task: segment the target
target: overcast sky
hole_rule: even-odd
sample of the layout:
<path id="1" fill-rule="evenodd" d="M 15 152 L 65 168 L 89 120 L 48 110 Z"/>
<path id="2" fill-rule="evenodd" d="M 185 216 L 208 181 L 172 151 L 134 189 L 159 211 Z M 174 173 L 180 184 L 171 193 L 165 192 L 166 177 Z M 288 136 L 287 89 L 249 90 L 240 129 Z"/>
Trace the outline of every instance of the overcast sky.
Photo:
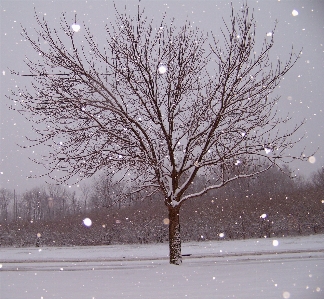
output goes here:
<path id="1" fill-rule="evenodd" d="M 301 174 L 307 176 L 324 165 L 324 17 L 324 1 L 273 0 L 249 0 L 248 5 L 254 9 L 257 22 L 256 41 L 261 45 L 267 33 L 273 29 L 275 20 L 278 20 L 273 57 L 287 58 L 293 44 L 295 52 L 302 50 L 302 56 L 292 70 L 287 74 L 274 95 L 282 96 L 277 108 L 282 115 L 289 114 L 293 119 L 290 125 L 300 123 L 304 118 L 307 122 L 298 133 L 301 138 L 304 134 L 304 139 L 296 146 L 292 153 L 298 153 L 305 152 L 308 156 L 319 148 L 311 162 L 297 162 L 290 165 L 297 175 Z M 76 12 L 79 23 L 85 22 L 91 29 L 98 41 L 105 40 L 104 24 L 114 21 L 113 1 L 86 1 L 82 0 L 70 1 L 30 1 L 0 0 L 1 16 L 1 53 L 0 70 L 1 86 L 0 109 L 0 186 L 21 192 L 44 183 L 45 179 L 26 179 L 31 174 L 42 174 L 43 170 L 27 158 L 34 155 L 38 148 L 23 149 L 16 144 L 27 145 L 26 136 L 32 136 L 31 123 L 18 113 L 9 109 L 10 101 L 5 97 L 17 85 L 21 87 L 27 85 L 30 78 L 11 75 L 9 69 L 21 72 L 28 71 L 23 61 L 24 57 L 34 55 L 33 51 L 27 42 L 23 41 L 21 35 L 21 25 L 27 28 L 30 33 L 37 27 L 34 17 L 34 6 L 38 15 L 44 15 L 52 27 L 58 28 L 61 13 L 66 12 L 69 19 L 73 19 Z M 170 1 L 150 0 L 142 0 L 141 4 L 146 10 L 147 15 L 158 23 L 166 10 L 168 18 L 175 17 L 177 24 L 181 24 L 184 20 L 188 19 L 203 30 L 213 31 L 215 35 L 219 35 L 219 29 L 222 25 L 222 18 L 229 22 L 231 10 L 229 1 L 174 0 Z M 124 9 L 126 3 L 128 12 L 136 14 L 137 9 L 137 0 L 128 1 L 116 0 L 117 7 Z M 240 8 L 242 1 L 232 0 L 236 9 Z"/>

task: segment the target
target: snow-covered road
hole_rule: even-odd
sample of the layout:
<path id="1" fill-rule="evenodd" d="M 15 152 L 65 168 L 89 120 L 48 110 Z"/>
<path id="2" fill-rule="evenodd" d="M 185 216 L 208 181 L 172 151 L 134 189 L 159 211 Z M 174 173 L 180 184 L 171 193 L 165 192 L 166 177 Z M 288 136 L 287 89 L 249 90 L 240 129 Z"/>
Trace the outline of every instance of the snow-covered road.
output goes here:
<path id="1" fill-rule="evenodd" d="M 91 299 L 106 298 L 214 298 L 299 298 L 320 299 L 324 298 L 324 235 L 277 239 L 278 243 L 271 239 L 257 239 L 253 240 L 189 243 L 183 244 L 183 254 L 192 254 L 184 258 L 183 266 L 172 266 L 168 264 L 167 256 L 168 244 L 151 245 L 140 245 L 60 248 L 26 248 L 0 248 L 0 295 L 0 299 L 23 298 L 87 298 Z"/>

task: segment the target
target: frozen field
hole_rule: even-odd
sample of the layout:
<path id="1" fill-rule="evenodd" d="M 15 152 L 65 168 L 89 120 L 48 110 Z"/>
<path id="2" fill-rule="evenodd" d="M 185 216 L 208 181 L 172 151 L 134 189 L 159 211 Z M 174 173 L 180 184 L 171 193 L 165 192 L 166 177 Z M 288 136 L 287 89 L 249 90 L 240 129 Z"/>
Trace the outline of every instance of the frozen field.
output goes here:
<path id="1" fill-rule="evenodd" d="M 34 298 L 41 299 L 53 298 L 86 299 L 115 298 L 169 298 L 259 298 L 324 299 L 324 234 L 315 236 L 275 239 L 256 239 L 252 240 L 184 243 L 182 252 L 185 255 L 182 266 L 168 265 L 168 244 L 146 245 L 130 245 L 59 248 L 55 247 L 45 248 L 0 248 L 0 299 Z"/>

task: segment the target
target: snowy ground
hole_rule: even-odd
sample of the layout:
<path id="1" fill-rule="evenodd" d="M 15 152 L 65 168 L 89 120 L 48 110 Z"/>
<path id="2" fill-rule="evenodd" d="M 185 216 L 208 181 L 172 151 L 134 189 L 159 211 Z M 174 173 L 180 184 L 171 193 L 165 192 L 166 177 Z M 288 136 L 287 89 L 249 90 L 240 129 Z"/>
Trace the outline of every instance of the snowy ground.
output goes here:
<path id="1" fill-rule="evenodd" d="M 56 298 L 82 299 L 119 298 L 200 298 L 259 298 L 324 299 L 324 234 L 315 236 L 275 239 L 259 239 L 239 241 L 228 241 L 189 243 L 183 243 L 183 254 L 185 255 L 182 266 L 172 266 L 168 264 L 168 244 L 146 245 L 136 245 L 58 248 L 0 248 L 0 299 L 35 298 L 39 299 Z"/>

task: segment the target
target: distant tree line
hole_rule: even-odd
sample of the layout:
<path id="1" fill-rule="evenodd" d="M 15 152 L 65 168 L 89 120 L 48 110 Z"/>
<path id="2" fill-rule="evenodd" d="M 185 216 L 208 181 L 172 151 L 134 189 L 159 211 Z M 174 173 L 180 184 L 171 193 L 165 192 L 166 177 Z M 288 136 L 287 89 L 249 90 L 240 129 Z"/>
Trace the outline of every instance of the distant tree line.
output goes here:
<path id="1" fill-rule="evenodd" d="M 126 198 L 119 195 L 127 189 L 125 185 L 113 183 L 109 177 L 102 175 L 94 180 L 92 184 L 81 186 L 79 195 L 60 185 L 50 185 L 34 188 L 19 195 L 4 188 L 0 188 L 0 242 L 2 246 L 61 246 L 164 242 L 168 242 L 168 216 L 164 206 L 162 194 L 154 194 L 140 193 Z M 184 241 L 199 241 L 223 239 L 238 239 L 272 237 L 324 233 L 324 167 L 313 173 L 308 180 L 300 178 L 290 179 L 291 171 L 287 168 L 281 169 L 272 167 L 269 171 L 252 178 L 246 178 L 205 194 L 198 200 L 182 205 L 182 232 Z M 198 177 L 191 186 L 189 192 L 195 191 L 212 178 Z M 83 224 L 84 218 L 89 218 L 93 221 L 90 227 Z"/>

